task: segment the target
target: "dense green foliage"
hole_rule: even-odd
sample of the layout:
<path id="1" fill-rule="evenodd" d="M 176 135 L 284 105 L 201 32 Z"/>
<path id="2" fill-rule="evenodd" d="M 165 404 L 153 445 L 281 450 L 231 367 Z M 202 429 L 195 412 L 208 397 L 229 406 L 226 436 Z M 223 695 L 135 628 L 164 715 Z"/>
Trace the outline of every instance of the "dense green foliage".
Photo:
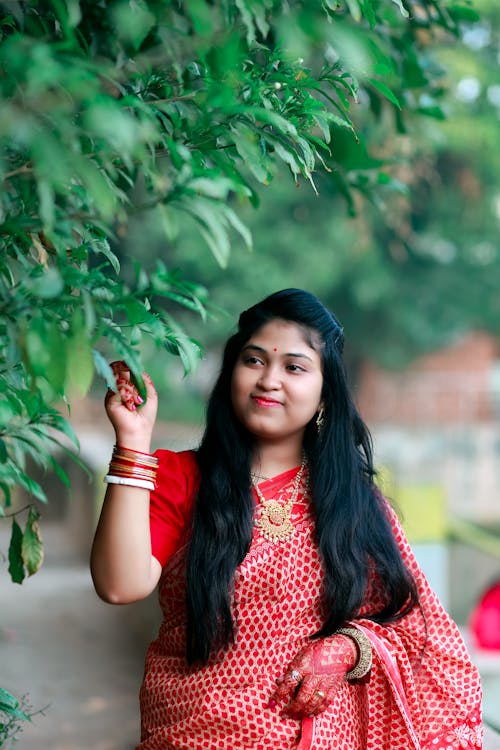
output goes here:
<path id="1" fill-rule="evenodd" d="M 69 482 L 53 454 L 53 447 L 76 445 L 76 437 L 56 406 L 88 391 L 95 371 L 111 382 L 107 356 L 127 358 L 136 374 L 142 370 L 137 348 L 143 336 L 180 357 L 189 370 L 198 347 L 179 327 L 176 318 L 181 307 L 206 315 L 206 294 L 202 285 L 185 281 L 180 273 L 159 260 L 148 272 L 137 262 L 132 275 L 122 276 L 116 250 L 126 236 L 130 219 L 146 211 L 160 220 L 166 243 L 172 243 L 189 218 L 221 266 L 227 263 L 231 240 L 239 235 L 250 248 L 251 235 L 240 216 L 246 205 L 255 205 L 280 166 L 285 164 L 297 184 L 303 180 L 314 196 L 316 173 L 323 173 L 331 189 L 343 194 L 351 211 L 358 192 L 373 198 L 379 186 L 392 181 L 381 169 L 384 160 L 369 153 L 353 117 L 354 108 L 370 110 L 377 119 L 390 110 L 396 129 L 411 110 L 436 116 L 441 89 L 439 69 L 428 59 L 434 35 L 457 34 L 457 22 L 471 13 L 464 3 L 403 0 L 352 0 L 324 3 L 241 0 L 234 2 L 83 2 L 2 3 L 0 62 L 1 115 L 0 280 L 0 386 L 0 485 L 8 508 L 11 487 L 21 486 L 42 500 L 45 494 L 26 469 L 27 456 Z M 24 532 L 15 522 L 9 558 L 15 581 L 35 571 L 41 562 L 36 521 L 30 514 Z"/>
<path id="2" fill-rule="evenodd" d="M 203 343 L 215 344 L 224 337 L 241 307 L 279 287 L 299 284 L 314 291 L 334 309 L 346 327 L 348 352 L 354 364 L 366 356 L 388 367 L 402 367 L 417 355 L 447 344 L 474 328 L 498 334 L 500 256 L 497 239 L 500 209 L 498 178 L 500 166 L 496 144 L 500 108 L 498 83 L 500 36 L 499 9 L 488 0 L 481 0 L 481 22 L 463 26 L 465 44 L 457 45 L 444 38 L 432 51 L 445 72 L 440 83 L 448 92 L 434 118 L 406 118 L 404 131 L 396 134 L 388 125 L 389 107 L 378 120 L 368 107 L 357 112 L 358 133 L 363 137 L 358 147 L 347 132 L 342 141 L 343 160 L 355 170 L 368 153 L 385 161 L 383 176 L 388 172 L 392 179 L 371 193 L 372 202 L 355 200 L 358 210 L 354 219 L 347 216 L 337 190 L 327 174 L 317 180 L 319 198 L 306 189 L 276 182 L 267 189 L 266 199 L 254 215 L 244 214 L 255 236 L 255 253 L 234 253 L 222 278 L 214 264 L 199 265 L 202 251 L 194 236 L 186 240 L 186 234 L 167 250 L 170 264 L 181 264 L 191 279 L 202 279 L 231 317 L 202 330 Z M 147 254 L 141 250 L 140 231 L 144 231 L 144 224 L 132 228 L 125 243 L 126 250 L 151 256 L 152 249 L 165 254 L 158 228 L 151 221 Z M 176 397 L 173 408 L 180 405 Z"/>

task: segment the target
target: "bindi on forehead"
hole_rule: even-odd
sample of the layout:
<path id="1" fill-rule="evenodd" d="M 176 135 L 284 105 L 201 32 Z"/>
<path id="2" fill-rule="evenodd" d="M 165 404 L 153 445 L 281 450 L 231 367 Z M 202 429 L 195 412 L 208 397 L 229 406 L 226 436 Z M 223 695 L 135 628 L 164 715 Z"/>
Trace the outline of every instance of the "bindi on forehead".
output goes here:
<path id="1" fill-rule="evenodd" d="M 276 352 L 278 351 L 277 347 L 273 347 L 273 351 Z"/>

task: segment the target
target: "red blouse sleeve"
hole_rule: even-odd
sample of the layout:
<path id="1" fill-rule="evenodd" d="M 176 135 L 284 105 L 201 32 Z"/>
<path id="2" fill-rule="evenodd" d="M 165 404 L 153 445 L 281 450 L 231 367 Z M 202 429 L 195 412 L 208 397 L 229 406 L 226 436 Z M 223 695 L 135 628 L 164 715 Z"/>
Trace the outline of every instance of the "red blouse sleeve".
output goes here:
<path id="1" fill-rule="evenodd" d="M 159 458 L 159 464 L 157 472 L 156 489 L 150 494 L 150 531 L 153 556 L 164 566 L 172 556 L 185 542 L 192 518 L 194 501 L 199 482 L 199 474 L 194 451 L 185 451 L 178 453 L 166 450 L 159 450 L 154 453 Z"/>

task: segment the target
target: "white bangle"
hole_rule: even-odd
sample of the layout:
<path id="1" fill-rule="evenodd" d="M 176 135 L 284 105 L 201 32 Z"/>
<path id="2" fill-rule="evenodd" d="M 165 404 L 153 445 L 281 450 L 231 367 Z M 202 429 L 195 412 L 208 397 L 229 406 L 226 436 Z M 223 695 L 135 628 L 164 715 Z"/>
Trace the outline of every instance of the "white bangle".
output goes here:
<path id="1" fill-rule="evenodd" d="M 131 478 L 111 475 L 106 475 L 103 482 L 110 484 L 115 484 L 129 486 L 141 488 L 149 490 L 154 490 L 156 485 L 151 481 Z"/>

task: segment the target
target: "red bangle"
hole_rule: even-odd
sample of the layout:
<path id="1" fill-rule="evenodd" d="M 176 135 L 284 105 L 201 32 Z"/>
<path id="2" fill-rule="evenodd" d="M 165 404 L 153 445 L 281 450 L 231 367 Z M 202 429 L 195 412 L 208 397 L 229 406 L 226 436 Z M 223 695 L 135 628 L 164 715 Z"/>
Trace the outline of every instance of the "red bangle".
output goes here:
<path id="1" fill-rule="evenodd" d="M 126 447 L 116 444 L 115 444 L 114 448 L 119 450 L 123 450 L 128 451 L 132 453 L 136 453 L 153 458 L 153 454 L 144 452 L 138 450 L 126 448 Z"/>

